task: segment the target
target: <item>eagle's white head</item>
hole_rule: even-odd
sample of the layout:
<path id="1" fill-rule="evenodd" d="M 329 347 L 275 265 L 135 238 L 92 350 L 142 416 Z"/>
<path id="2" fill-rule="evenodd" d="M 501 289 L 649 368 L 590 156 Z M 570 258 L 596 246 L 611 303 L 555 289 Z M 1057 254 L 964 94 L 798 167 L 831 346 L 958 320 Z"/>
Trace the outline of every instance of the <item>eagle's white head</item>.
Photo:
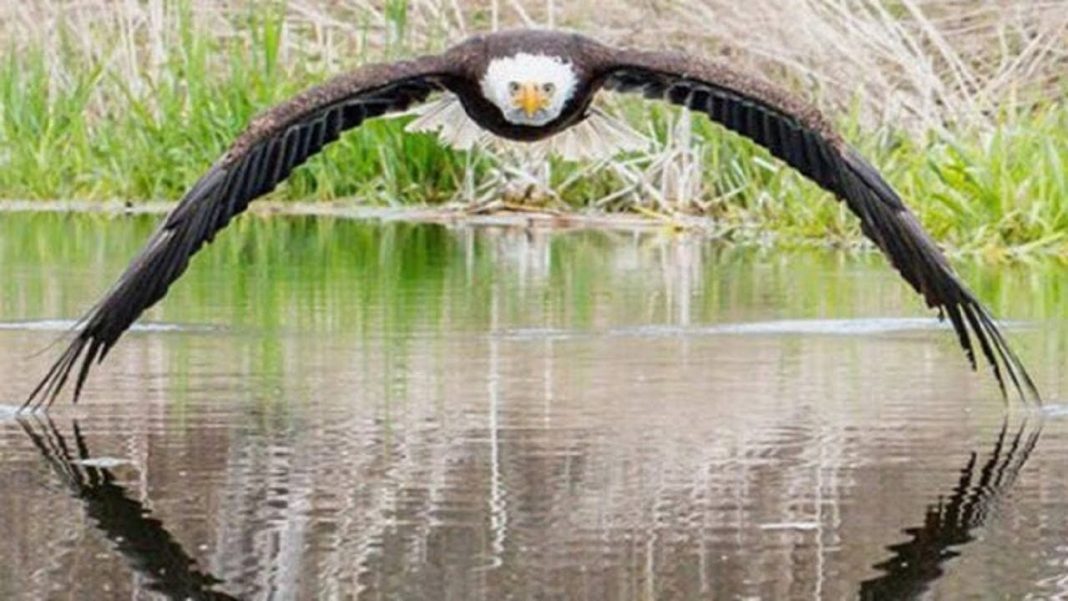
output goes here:
<path id="1" fill-rule="evenodd" d="M 520 53 L 512 56 L 496 58 L 490 62 L 481 81 L 482 94 L 498 107 L 509 122 L 519 125 L 540 126 L 550 122 L 559 116 L 565 104 L 574 95 L 578 77 L 569 63 L 558 57 L 539 54 Z"/>

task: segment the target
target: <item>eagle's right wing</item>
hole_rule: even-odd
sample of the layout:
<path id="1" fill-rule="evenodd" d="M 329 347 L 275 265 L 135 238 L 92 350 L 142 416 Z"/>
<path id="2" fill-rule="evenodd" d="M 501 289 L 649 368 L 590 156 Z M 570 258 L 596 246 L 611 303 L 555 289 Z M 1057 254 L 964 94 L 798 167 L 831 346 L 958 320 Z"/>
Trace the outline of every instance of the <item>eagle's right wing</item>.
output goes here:
<path id="1" fill-rule="evenodd" d="M 309 90 L 257 116 L 221 158 L 193 185 L 102 299 L 80 320 L 73 340 L 24 403 L 23 408 L 51 405 L 80 360 L 73 396 L 76 401 L 93 362 L 102 360 L 120 337 L 142 313 L 165 295 L 170 285 L 184 272 L 191 257 L 255 199 L 274 189 L 291 171 L 338 137 L 343 131 L 359 126 L 364 120 L 390 112 L 404 110 L 433 92 L 443 90 L 447 79 L 456 76 L 455 67 L 441 56 L 429 56 L 410 61 L 364 67 Z"/>

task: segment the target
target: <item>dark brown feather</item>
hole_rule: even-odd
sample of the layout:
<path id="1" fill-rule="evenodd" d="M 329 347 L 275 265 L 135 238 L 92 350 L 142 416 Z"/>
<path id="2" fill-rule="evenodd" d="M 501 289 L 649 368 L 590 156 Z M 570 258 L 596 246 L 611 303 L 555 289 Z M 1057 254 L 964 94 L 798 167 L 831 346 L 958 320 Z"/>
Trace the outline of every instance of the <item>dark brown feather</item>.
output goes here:
<path id="1" fill-rule="evenodd" d="M 127 329 L 145 310 L 163 298 L 171 284 L 185 271 L 191 257 L 255 199 L 274 189 L 292 170 L 338 137 L 343 131 L 356 127 L 368 118 L 403 109 L 441 89 L 454 72 L 446 58 L 436 56 L 386 65 L 370 65 L 329 81 L 259 115 L 235 141 L 228 151 L 196 182 L 167 217 L 111 289 L 80 321 L 73 339 L 22 407 L 50 406 L 69 379 L 70 373 L 81 360 L 74 386 L 74 401 L 78 398 L 93 363 L 102 359 Z"/>
<path id="2" fill-rule="evenodd" d="M 880 248 L 903 278 L 952 324 L 958 336 L 958 340 L 973 368 L 976 364 L 976 346 L 989 363 L 1002 391 L 1006 395 L 1005 374 L 1021 398 L 1040 402 L 1040 396 L 1020 360 L 1010 348 L 987 310 L 957 277 L 940 249 L 878 171 L 841 139 L 818 110 L 763 81 L 735 71 L 727 66 L 673 53 L 621 51 L 591 45 L 590 60 L 598 63 L 595 72 L 606 90 L 640 93 L 678 104 L 703 113 L 730 130 L 752 140 L 843 201 L 860 220 L 863 233 Z"/>

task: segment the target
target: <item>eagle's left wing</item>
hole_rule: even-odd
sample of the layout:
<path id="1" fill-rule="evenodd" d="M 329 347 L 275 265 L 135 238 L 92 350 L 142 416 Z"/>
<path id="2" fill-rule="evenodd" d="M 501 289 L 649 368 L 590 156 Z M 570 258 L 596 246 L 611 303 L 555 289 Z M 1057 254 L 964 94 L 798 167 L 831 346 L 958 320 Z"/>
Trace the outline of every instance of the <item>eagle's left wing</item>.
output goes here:
<path id="1" fill-rule="evenodd" d="M 817 110 L 769 84 L 722 65 L 674 53 L 597 49 L 595 78 L 606 90 L 640 93 L 651 99 L 661 99 L 701 112 L 728 129 L 749 138 L 840 199 L 859 217 L 863 233 L 881 249 L 896 269 L 917 292 L 923 295 L 928 306 L 949 317 L 973 369 L 976 364 L 975 341 L 991 366 L 1004 396 L 1005 392 L 1004 369 L 1022 400 L 1041 399 L 1025 368 L 1008 345 L 988 311 L 955 274 L 941 251 L 898 195 L 871 164 L 840 138 Z"/>

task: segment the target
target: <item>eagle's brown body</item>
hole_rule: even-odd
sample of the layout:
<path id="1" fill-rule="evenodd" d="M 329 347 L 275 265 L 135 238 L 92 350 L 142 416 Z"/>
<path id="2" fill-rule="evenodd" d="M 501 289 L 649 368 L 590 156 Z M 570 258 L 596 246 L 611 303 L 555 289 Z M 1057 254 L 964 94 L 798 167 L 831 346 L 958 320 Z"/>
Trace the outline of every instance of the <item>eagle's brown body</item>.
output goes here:
<path id="1" fill-rule="evenodd" d="M 216 163 L 191 188 L 104 298 L 86 315 L 73 341 L 25 404 L 44 407 L 52 402 L 77 364 L 76 399 L 94 360 L 100 360 L 144 310 L 158 301 L 187 267 L 189 259 L 251 201 L 275 188 L 290 172 L 339 136 L 369 118 L 406 109 L 438 92 L 456 94 L 470 119 L 493 134 L 518 141 L 533 141 L 552 136 L 583 120 L 597 91 L 634 92 L 689 108 L 760 145 L 848 205 L 860 220 L 863 231 L 884 253 L 907 282 L 951 322 L 970 361 L 975 366 L 976 347 L 987 358 L 1004 393 L 1006 376 L 1022 398 L 1039 400 L 1037 390 L 984 307 L 956 277 L 942 253 L 888 183 L 835 133 L 816 109 L 772 85 L 721 64 L 679 54 L 616 49 L 575 33 L 522 30 L 473 37 L 439 54 L 396 63 L 364 66 L 309 90 L 257 116 Z M 556 116 L 539 126 L 511 122 L 497 103 L 484 95 L 481 81 L 491 61 L 520 54 L 549 56 L 567 65 L 577 77 L 575 87 Z"/>

